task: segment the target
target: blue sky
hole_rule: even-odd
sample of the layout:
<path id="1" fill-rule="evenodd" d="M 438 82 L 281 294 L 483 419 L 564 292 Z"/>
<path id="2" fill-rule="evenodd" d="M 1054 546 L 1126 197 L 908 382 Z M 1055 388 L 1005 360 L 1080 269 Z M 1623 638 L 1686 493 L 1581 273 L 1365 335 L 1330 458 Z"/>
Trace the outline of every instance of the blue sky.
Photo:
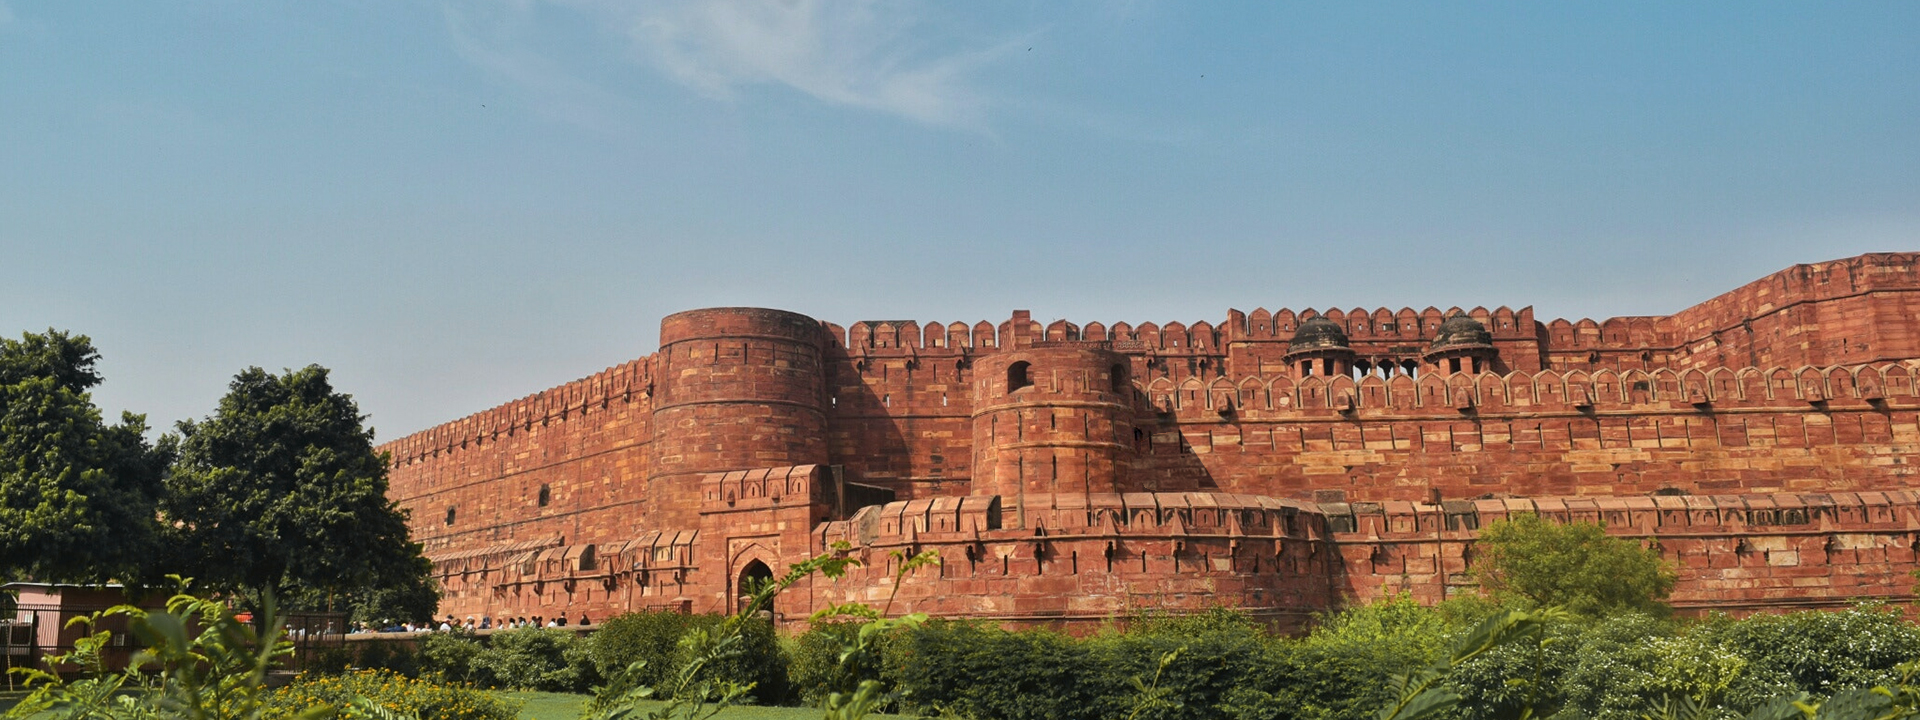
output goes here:
<path id="1" fill-rule="evenodd" d="M 1667 313 L 1790 265 L 1920 244 L 1920 3 L 1535 3 L 615 2 L 599 0 L 77 2 L 0 0 L 0 333 L 57 327 L 91 335 L 105 355 L 101 406 L 145 412 L 159 426 L 208 413 L 237 369 L 326 364 L 387 440 L 651 352 L 662 314 L 708 305 L 773 305 L 843 324 L 861 319 L 1001 320 L 1020 307 L 1047 321 L 1220 321 L 1227 308 L 1532 305 L 1543 318 Z"/>

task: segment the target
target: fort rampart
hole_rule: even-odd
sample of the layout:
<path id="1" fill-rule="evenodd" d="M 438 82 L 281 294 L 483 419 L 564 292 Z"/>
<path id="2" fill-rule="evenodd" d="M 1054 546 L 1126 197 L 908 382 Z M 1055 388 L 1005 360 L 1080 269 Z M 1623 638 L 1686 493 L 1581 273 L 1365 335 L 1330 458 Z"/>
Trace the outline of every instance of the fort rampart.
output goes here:
<path id="1" fill-rule="evenodd" d="M 1465 571 L 1477 527 L 1514 511 L 1605 521 L 1611 532 L 1656 545 L 1682 569 L 1676 605 L 1741 610 L 1819 605 L 1906 594 L 1920 531 L 1920 497 L 1908 493 L 1920 444 L 1920 254 L 1878 254 L 1787 269 L 1670 316 L 1543 322 L 1514 309 L 1230 311 L 1221 323 L 1036 323 L 1023 311 L 998 324 L 866 320 L 844 328 L 785 311 L 718 307 L 665 318 L 658 353 L 391 443 L 392 490 L 441 576 L 444 614 L 603 616 L 641 607 L 726 610 L 742 581 L 845 542 L 871 564 L 837 583 L 809 583 L 782 599 L 781 615 L 800 618 L 819 603 L 889 595 L 888 550 L 938 549 L 947 562 L 902 588 L 895 607 L 1024 623 L 1096 621 L 1133 612 L 1227 604 L 1287 622 L 1346 601 L 1405 591 L 1430 600 L 1470 589 Z"/>

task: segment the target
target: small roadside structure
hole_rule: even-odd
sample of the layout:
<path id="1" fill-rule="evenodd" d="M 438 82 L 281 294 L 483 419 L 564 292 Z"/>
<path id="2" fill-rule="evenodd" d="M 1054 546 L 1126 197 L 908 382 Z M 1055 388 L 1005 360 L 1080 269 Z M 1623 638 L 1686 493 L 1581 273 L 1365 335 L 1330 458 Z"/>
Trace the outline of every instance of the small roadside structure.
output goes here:
<path id="1" fill-rule="evenodd" d="M 43 658 L 71 651 L 75 640 L 89 633 L 104 630 L 114 633 L 102 660 L 110 670 L 124 667 L 135 646 L 124 617 L 107 618 L 97 628 L 67 627 L 69 620 L 119 605 L 130 604 L 157 609 L 164 607 L 165 593 L 154 593 L 144 598 L 130 598 L 126 587 L 117 584 L 93 585 L 23 582 L 1 584 L 0 631 L 0 661 L 6 667 L 44 667 Z"/>

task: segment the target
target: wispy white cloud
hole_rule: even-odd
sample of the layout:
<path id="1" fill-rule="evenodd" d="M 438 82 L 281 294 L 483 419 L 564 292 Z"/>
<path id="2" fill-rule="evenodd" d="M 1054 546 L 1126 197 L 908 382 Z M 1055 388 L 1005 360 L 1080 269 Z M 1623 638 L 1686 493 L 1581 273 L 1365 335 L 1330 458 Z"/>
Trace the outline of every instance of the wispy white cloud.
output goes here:
<path id="1" fill-rule="evenodd" d="M 683 85 L 715 99 L 736 100 L 752 86 L 787 87 L 826 103 L 892 114 L 930 125 L 983 130 L 989 99 L 970 82 L 976 69 L 1017 44 L 1018 38 L 964 48 L 937 41 L 918 4 L 872 0 L 673 0 L 639 3 L 622 0 L 547 0 L 551 5 L 575 11 L 632 44 L 636 58 Z M 466 58 L 519 82 L 577 95 L 586 90 L 551 62 L 502 36 L 484 37 L 471 24 L 454 32 Z M 527 19 L 533 0 L 513 0 L 504 13 Z M 449 10 L 449 19 L 467 19 L 468 12 Z"/>

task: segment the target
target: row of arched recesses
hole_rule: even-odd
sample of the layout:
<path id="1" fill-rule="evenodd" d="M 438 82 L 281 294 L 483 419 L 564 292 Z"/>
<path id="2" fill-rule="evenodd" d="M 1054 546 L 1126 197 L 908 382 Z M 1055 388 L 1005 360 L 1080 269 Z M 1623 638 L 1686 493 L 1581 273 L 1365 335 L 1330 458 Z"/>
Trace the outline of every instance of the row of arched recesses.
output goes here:
<path id="1" fill-rule="evenodd" d="M 1354 360 L 1344 374 L 1357 381 L 1372 377 L 1388 379 L 1403 375 L 1416 380 L 1420 375 L 1421 362 L 1410 359 L 1403 360 L 1382 359 L 1378 360 Z M 1333 358 L 1324 358 L 1317 361 L 1311 359 L 1300 361 L 1300 373 L 1302 377 L 1328 377 L 1340 374 Z M 1485 360 L 1479 357 L 1456 357 L 1445 360 L 1446 370 L 1450 373 L 1481 373 L 1490 369 Z"/>
<path id="2" fill-rule="evenodd" d="M 1395 407 L 1401 397 L 1421 397 L 1414 406 L 1451 402 L 1462 390 L 1474 396 L 1476 403 L 1543 406 L 1668 401 L 1749 403 L 1788 400 L 1823 403 L 1831 399 L 1859 399 L 1884 403 L 1885 398 L 1918 396 L 1914 371 L 1903 364 L 1881 366 L 1785 367 L 1674 371 L 1554 371 L 1467 374 L 1423 373 L 1419 381 L 1403 374 L 1386 381 L 1371 377 L 1358 381 L 1342 376 L 1295 379 L 1290 375 L 1246 377 L 1236 384 L 1223 379 L 1206 384 L 1193 377 L 1177 384 L 1166 378 L 1155 379 L 1142 389 L 1155 407 L 1178 409 L 1182 407 L 1232 407 L 1244 409 L 1284 409 L 1294 407 L 1323 407 L 1337 397 L 1352 395 L 1362 407 Z"/>
<path id="3" fill-rule="evenodd" d="M 1372 377 L 1388 379 L 1403 375 L 1416 380 L 1420 376 L 1421 362 L 1413 359 L 1374 358 L 1354 360 L 1348 367 L 1345 375 L 1357 381 Z M 1341 374 L 1334 358 L 1300 360 L 1300 377 L 1329 377 Z M 1449 373 L 1469 372 L 1480 373 L 1488 369 L 1483 359 L 1476 357 L 1462 358 L 1449 358 L 1446 364 Z"/>
<path id="4" fill-rule="evenodd" d="M 1027 361 L 1016 361 L 1007 366 L 1007 392 L 1013 392 L 1033 385 L 1031 363 Z M 1110 391 L 1116 394 L 1130 394 L 1133 389 L 1127 377 L 1126 366 L 1122 364 L 1114 364 L 1109 369 Z"/>
<path id="5" fill-rule="evenodd" d="M 1377 376 L 1383 379 L 1390 379 L 1399 374 L 1418 379 L 1420 363 L 1412 359 L 1395 360 L 1390 359 L 1369 359 L 1357 360 L 1354 365 L 1354 380 L 1360 380 L 1370 376 Z"/>

